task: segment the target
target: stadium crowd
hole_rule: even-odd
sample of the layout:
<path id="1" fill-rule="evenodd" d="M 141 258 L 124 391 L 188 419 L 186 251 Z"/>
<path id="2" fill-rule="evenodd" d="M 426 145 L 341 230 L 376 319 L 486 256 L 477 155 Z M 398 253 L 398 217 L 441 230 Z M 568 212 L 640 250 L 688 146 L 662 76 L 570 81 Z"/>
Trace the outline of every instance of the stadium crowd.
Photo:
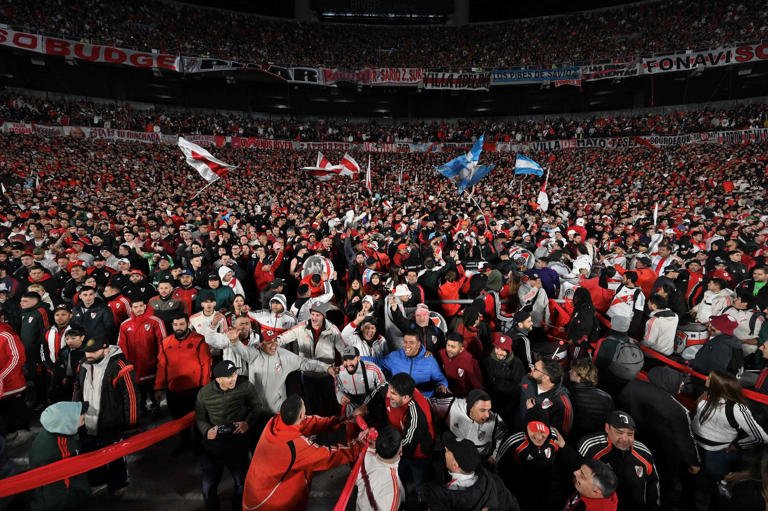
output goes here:
<path id="1" fill-rule="evenodd" d="M 535 200 L 542 181 L 532 176 L 513 176 L 514 154 L 484 153 L 481 161 L 497 166 L 467 197 L 433 169 L 453 156 L 445 153 L 371 154 L 373 198 L 360 180 L 315 181 L 299 168 L 313 162 L 315 153 L 223 147 L 214 150 L 219 159 L 240 166 L 196 197 L 203 183 L 174 146 L 0 134 L 0 167 L 4 192 L 0 210 L 0 406 L 6 450 L 30 441 L 29 422 L 39 411 L 43 430 L 31 445 L 30 466 L 42 466 L 78 449 L 89 452 L 133 433 L 165 403 L 174 419 L 196 411 L 196 428 L 183 434 L 179 448 L 202 448 L 203 493 L 208 509 L 218 509 L 217 487 L 225 466 L 235 477 L 235 509 L 281 509 L 305 506 L 311 473 L 358 459 L 367 440 L 347 419 L 360 414 L 380 432 L 366 453 L 357 494 L 357 509 L 618 509 L 692 509 L 709 501 L 714 509 L 763 509 L 768 417 L 763 404 L 746 400 L 742 386 L 768 395 L 768 322 L 768 202 L 768 158 L 763 144 L 590 149 L 529 154 L 549 170 L 549 208 L 544 212 Z M 106 484 L 116 496 L 130 489 L 123 460 L 101 470 L 33 490 L 29 503 L 33 509 L 76 507 L 88 499 L 89 487 Z M 47 121 L 68 113 L 66 106 L 4 102 L 3 114 L 36 112 Z M 710 114 L 738 125 L 765 121 L 764 106 Z M 336 428 L 345 439 L 335 449 L 317 446 Z M 689 366 L 707 379 L 690 378 L 657 357 Z M 94 110 L 110 122 L 145 122 L 127 111 L 120 121 Z M 630 117 L 614 121 L 622 128 L 647 123 Z"/>
<path id="2" fill-rule="evenodd" d="M 234 12 L 208 10 L 181 3 L 142 0 L 128 3 L 109 0 L 94 2 L 79 0 L 62 3 L 55 0 L 0 3 L 0 23 L 53 36 L 144 50 L 156 49 L 167 53 L 194 56 L 210 56 L 257 62 L 267 61 L 285 65 L 304 65 L 356 69 L 367 67 L 495 68 L 591 62 L 606 59 L 635 57 L 695 48 L 713 48 L 743 42 L 759 42 L 766 38 L 768 11 L 763 0 L 745 0 L 733 2 L 723 0 L 646 2 L 599 11 L 460 27 L 366 27 L 339 25 L 328 31 L 327 25 L 257 18 Z M 591 27 L 588 31 L 572 27 Z"/>
<path id="3" fill-rule="evenodd" d="M 763 101 L 720 109 L 684 110 L 666 113 L 603 115 L 582 119 L 574 119 L 553 117 L 542 120 L 511 119 L 501 120 L 400 121 L 389 123 L 372 121 L 353 123 L 332 119 L 310 120 L 254 118 L 242 113 L 181 112 L 158 109 L 137 109 L 130 105 L 119 105 L 70 100 L 53 100 L 4 93 L 0 98 L 0 119 L 8 121 L 23 121 L 65 126 L 99 127 L 147 132 L 159 131 L 165 134 L 198 134 L 253 137 L 282 140 L 349 142 L 404 143 L 440 142 L 455 143 L 473 142 L 478 133 L 485 133 L 485 140 L 499 142 L 524 142 L 550 140 L 653 135 L 672 135 L 712 131 L 768 128 L 768 105 Z"/>

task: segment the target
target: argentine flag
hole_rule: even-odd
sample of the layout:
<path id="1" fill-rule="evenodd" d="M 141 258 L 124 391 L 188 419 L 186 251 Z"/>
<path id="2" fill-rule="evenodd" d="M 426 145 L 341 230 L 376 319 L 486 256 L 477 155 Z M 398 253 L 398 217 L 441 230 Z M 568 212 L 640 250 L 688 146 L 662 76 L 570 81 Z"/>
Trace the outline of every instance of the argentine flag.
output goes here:
<path id="1" fill-rule="evenodd" d="M 529 174 L 533 174 L 539 177 L 542 176 L 544 171 L 540 165 L 531 159 L 520 154 L 518 154 L 516 158 L 515 169 L 514 175 Z"/>
<path id="2" fill-rule="evenodd" d="M 479 181 L 493 169 L 493 165 L 487 166 L 478 164 L 484 140 L 484 133 L 475 143 L 467 154 L 456 158 L 437 168 L 439 173 L 455 182 L 458 188 L 458 193 L 461 194 L 465 189 L 474 185 Z"/>

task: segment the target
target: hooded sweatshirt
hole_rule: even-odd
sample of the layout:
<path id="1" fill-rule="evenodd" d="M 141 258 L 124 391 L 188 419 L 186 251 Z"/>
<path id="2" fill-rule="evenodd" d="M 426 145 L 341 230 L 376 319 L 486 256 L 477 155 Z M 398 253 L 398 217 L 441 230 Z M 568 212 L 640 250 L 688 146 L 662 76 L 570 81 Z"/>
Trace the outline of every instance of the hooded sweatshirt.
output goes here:
<path id="1" fill-rule="evenodd" d="M 306 508 L 313 472 L 332 468 L 346 463 L 355 462 L 362 450 L 363 445 L 355 442 L 347 445 L 339 445 L 328 447 L 315 444 L 309 437 L 335 428 L 339 422 L 339 418 L 324 418 L 316 416 L 308 416 L 298 424 L 286 425 L 279 414 L 269 421 L 254 451 L 253 460 L 246 477 L 243 498 L 243 509 L 264 511 Z M 255 460 L 269 460 L 269 463 L 262 463 Z"/>
<path id="2" fill-rule="evenodd" d="M 40 417 L 40 421 L 43 428 L 34 441 L 30 449 L 29 458 L 30 470 L 79 454 L 79 439 L 77 434 L 83 403 L 62 401 L 52 404 L 44 410 Z M 90 496 L 90 489 L 87 474 L 81 474 L 34 489 L 30 509 L 34 511 L 53 511 L 82 509 Z"/>

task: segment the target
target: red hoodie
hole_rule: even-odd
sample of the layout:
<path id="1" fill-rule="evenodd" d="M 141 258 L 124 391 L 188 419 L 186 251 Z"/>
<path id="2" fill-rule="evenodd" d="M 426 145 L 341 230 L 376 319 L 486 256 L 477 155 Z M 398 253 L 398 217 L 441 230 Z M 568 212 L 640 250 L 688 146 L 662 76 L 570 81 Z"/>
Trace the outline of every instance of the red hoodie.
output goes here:
<path id="1" fill-rule="evenodd" d="M 328 469 L 355 461 L 361 452 L 363 445 L 358 443 L 328 447 L 316 444 L 307 437 L 334 429 L 338 424 L 340 419 L 308 416 L 301 423 L 294 425 L 286 425 L 279 414 L 269 421 L 257 445 L 246 477 L 243 498 L 243 509 L 257 509 L 261 511 L 274 511 L 306 509 L 313 472 Z M 292 456 L 291 444 L 296 456 Z"/>

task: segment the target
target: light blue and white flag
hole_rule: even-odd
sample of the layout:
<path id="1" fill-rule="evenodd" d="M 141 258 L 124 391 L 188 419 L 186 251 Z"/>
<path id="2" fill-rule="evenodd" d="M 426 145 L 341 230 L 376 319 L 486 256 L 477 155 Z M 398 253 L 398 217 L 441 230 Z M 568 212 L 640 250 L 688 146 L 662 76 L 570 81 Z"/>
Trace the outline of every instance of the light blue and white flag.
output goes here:
<path id="1" fill-rule="evenodd" d="M 458 193 L 461 194 L 467 188 L 472 186 L 478 182 L 493 169 L 493 165 L 486 166 L 478 164 L 483 145 L 484 135 L 481 135 L 467 154 L 456 158 L 437 168 L 438 172 L 455 182 L 458 188 Z"/>
<path id="2" fill-rule="evenodd" d="M 516 160 L 515 167 L 515 175 L 528 174 L 533 174 L 539 177 L 542 176 L 544 171 L 540 165 L 531 159 L 518 153 Z"/>

